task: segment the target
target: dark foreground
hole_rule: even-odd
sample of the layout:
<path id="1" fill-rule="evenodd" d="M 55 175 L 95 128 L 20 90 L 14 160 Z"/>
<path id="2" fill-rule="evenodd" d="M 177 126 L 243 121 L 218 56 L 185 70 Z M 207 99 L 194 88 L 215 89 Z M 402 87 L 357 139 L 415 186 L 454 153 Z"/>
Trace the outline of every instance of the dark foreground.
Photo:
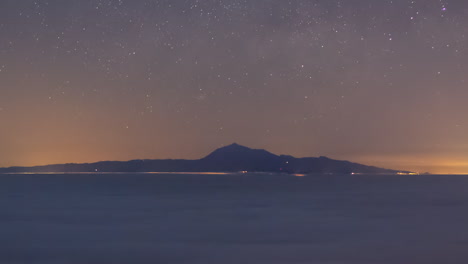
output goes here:
<path id="1" fill-rule="evenodd" d="M 271 175 L 117 175 L 0 175 L 0 263 L 76 263 L 105 264 L 109 263 L 214 264 L 365 264 L 393 263 L 397 264 L 468 263 L 468 176 L 320 176 L 300 177 Z"/>

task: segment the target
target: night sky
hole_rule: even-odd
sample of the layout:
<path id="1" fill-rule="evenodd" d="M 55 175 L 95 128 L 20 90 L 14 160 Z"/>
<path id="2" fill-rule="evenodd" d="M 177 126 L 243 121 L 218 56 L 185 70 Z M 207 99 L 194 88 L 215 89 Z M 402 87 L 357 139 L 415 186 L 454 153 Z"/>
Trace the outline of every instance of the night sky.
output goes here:
<path id="1" fill-rule="evenodd" d="M 441 173 L 467 173 L 468 166 L 468 2 L 464 0 L 290 0 L 35 0 L 0 0 L 0 166 L 163 158 L 201 158 L 216 148 L 234 142 L 254 148 L 264 148 L 274 153 L 298 156 L 326 156 L 390 168 Z"/>

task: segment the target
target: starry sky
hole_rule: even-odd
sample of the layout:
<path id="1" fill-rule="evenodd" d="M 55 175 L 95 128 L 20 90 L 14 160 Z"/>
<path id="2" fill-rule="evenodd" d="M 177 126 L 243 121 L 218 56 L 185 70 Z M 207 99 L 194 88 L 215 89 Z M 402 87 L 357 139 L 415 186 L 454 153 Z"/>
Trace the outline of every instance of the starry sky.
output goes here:
<path id="1" fill-rule="evenodd" d="M 0 166 L 163 158 L 201 158 L 215 148 L 235 142 L 254 148 L 263 148 L 277 154 L 288 154 L 296 156 L 326 156 L 390 168 L 439 173 L 468 173 L 468 27 L 468 1 L 459 0 L 201 0 L 0 0 Z"/>

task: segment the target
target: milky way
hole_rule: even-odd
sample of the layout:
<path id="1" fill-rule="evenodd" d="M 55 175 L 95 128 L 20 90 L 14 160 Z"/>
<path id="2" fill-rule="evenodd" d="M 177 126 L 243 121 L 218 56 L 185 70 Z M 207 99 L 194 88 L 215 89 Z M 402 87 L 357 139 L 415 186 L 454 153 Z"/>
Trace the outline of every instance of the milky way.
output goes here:
<path id="1" fill-rule="evenodd" d="M 468 95 L 466 79 L 468 71 L 468 2 L 460 0 L 393 0 L 350 0 L 345 1 L 323 0 L 219 0 L 196 1 L 184 0 L 48 0 L 1 0 L 0 8 L 0 166 L 23 165 L 146 158 L 200 158 L 217 147 L 235 142 L 254 148 L 265 148 L 274 153 L 298 156 L 325 156 L 398 169 L 439 172 L 468 172 L 468 106 L 465 102 Z"/>

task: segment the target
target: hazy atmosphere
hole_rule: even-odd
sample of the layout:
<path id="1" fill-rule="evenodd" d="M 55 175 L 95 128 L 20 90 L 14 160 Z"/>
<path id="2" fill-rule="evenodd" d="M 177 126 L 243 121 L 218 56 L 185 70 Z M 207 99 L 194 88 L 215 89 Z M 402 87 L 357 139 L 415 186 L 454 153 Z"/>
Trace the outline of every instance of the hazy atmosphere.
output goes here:
<path id="1" fill-rule="evenodd" d="M 326 0 L 221 0 L 217 1 L 131 0 L 1 0 L 0 8 L 0 166 L 27 165 L 108 160 L 172 158 L 201 158 L 217 147 L 235 142 L 254 148 L 264 148 L 274 153 L 298 156 L 326 156 L 390 168 L 439 173 L 468 173 L 468 92 L 466 79 L 468 72 L 468 2 L 461 0 L 330 1 Z"/>

